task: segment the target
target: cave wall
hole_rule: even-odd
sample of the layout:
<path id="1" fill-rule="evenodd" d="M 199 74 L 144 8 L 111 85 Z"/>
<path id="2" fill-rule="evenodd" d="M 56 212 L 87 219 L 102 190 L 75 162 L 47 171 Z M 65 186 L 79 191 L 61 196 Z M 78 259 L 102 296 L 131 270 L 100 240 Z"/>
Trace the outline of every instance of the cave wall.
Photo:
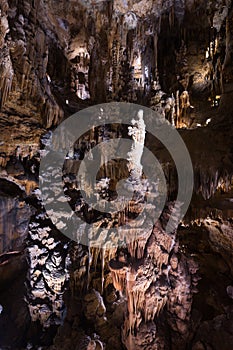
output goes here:
<path id="1" fill-rule="evenodd" d="M 0 222 L 1 252 L 20 249 L 27 261 L 3 255 L 0 264 L 2 276 L 22 273 L 26 286 L 19 282 L 20 293 L 25 296 L 26 303 L 17 305 L 22 312 L 25 328 L 18 321 L 8 328 L 4 342 L 16 349 L 19 343 L 19 332 L 21 346 L 43 346 L 48 348 L 107 349 L 177 349 L 189 348 L 195 350 L 215 347 L 215 342 L 225 350 L 232 341 L 231 323 L 232 311 L 232 234 L 231 204 L 232 189 L 232 71 L 232 1 L 178 1 L 114 1 L 18 0 L 3 0 L 0 5 L 1 12 L 0 23 L 0 97 L 1 101 L 0 122 L 3 131 L 0 142 L 1 178 L 8 190 L 0 199 L 1 213 Z M 90 251 L 85 247 L 63 240 L 44 214 L 38 196 L 38 166 L 46 138 L 41 139 L 41 135 L 61 122 L 63 118 L 88 105 L 108 101 L 127 101 L 150 105 L 166 117 L 174 108 L 176 117 L 181 116 L 181 123 L 177 127 L 189 127 L 190 120 L 197 118 L 203 127 L 192 130 L 182 130 L 181 134 L 190 151 L 195 171 L 195 197 L 185 221 L 188 233 L 179 230 L 168 237 L 163 229 L 163 217 L 141 247 L 139 242 L 123 251 L 102 252 L 94 249 Z M 171 188 L 175 190 L 175 172 L 155 142 L 154 149 L 162 163 Z M 212 259 L 216 260 L 218 273 L 228 277 L 219 277 L 222 282 L 221 292 L 216 292 L 219 286 L 210 272 Z M 203 230 L 201 243 L 188 249 L 190 230 L 197 232 Z M 71 166 L 67 171 L 68 194 L 76 199 Z M 191 115 L 189 105 L 182 106 L 181 93 L 187 90 L 194 109 Z M 5 289 L 1 296 L 3 308 L 14 315 Z M 210 106 L 220 94 L 221 100 L 217 111 Z M 16 337 L 9 341 L 13 325 L 16 329 Z M 12 288 L 12 278 L 7 278 L 6 288 Z M 200 289 L 207 306 L 198 297 L 199 283 Z M 215 329 L 221 329 L 219 336 L 213 337 Z M 220 336 L 226 337 L 228 342 L 221 343 Z M 213 119 L 209 126 L 205 124 L 209 117 Z M 222 297 L 223 306 L 215 301 Z M 67 164 L 75 164 L 71 156 Z M 18 264 L 19 270 L 9 268 Z M 87 136 L 85 140 L 87 144 L 92 140 Z M 207 291 L 211 282 L 211 296 Z M 170 212 L 163 212 L 166 219 Z M 202 276 L 205 283 L 198 282 Z M 203 256 L 208 262 L 205 267 Z"/>
<path id="2" fill-rule="evenodd" d="M 164 92 L 175 94 L 177 90 L 190 90 L 199 84 L 204 88 L 207 84 L 205 79 L 209 80 L 209 84 L 222 85 L 224 81 L 228 81 L 231 74 L 228 68 L 231 52 L 229 43 L 231 35 L 231 17 L 230 2 L 182 1 L 138 2 L 104 1 L 93 4 L 88 1 L 84 2 L 48 1 L 20 1 L 2 2 L 1 32 L 2 61 L 1 100 L 2 108 L 9 99 L 16 99 L 21 105 L 24 101 L 40 108 L 38 111 L 45 127 L 55 125 L 62 119 L 66 103 L 65 92 L 69 91 L 70 98 L 78 103 L 78 90 L 83 88 L 77 81 L 78 72 L 85 74 L 91 100 L 95 103 L 111 100 L 121 100 L 138 101 L 140 94 L 150 95 L 153 81 L 159 81 Z M 224 41 L 226 37 L 226 47 L 221 47 L 219 40 Z M 55 98 L 58 92 L 63 95 L 62 99 Z M 207 77 L 212 74 L 217 76 Z"/>

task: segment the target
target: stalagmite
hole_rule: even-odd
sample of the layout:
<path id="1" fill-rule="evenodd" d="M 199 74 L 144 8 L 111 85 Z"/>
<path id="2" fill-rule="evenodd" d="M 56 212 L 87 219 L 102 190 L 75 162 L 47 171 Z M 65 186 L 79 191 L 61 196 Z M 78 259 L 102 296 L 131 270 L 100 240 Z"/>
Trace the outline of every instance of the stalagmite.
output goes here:
<path id="1" fill-rule="evenodd" d="M 181 105 L 180 103 L 181 109 L 181 115 L 182 121 L 181 119 L 182 124 L 186 119 L 187 115 L 187 110 L 190 106 L 189 95 L 188 91 L 183 91 L 181 95 L 180 94 Z"/>

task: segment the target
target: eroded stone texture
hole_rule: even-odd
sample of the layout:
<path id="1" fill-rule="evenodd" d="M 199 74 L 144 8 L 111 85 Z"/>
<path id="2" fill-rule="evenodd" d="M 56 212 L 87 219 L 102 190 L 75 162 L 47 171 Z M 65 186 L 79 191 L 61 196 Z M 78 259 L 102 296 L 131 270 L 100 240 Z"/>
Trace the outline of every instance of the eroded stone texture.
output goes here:
<path id="1" fill-rule="evenodd" d="M 28 267 L 23 253 L 17 252 L 0 256 L 0 278 L 6 288 L 0 291 L 0 303 L 3 307 L 0 317 L 0 324 L 4 329 L 4 338 L 0 333 L 0 346 L 13 348 L 32 348 L 69 349 L 94 349 L 121 350 L 124 344 L 127 349 L 232 349 L 232 111 L 232 1 L 180 0 L 153 1 L 15 0 L 2 0 L 0 4 L 0 150 L 1 184 L 4 188 L 1 198 L 1 252 L 24 248 L 22 244 L 28 231 L 29 218 L 32 214 L 27 242 Z M 179 129 L 191 155 L 195 177 L 195 193 L 189 212 L 180 228 L 170 235 L 165 233 L 164 226 L 169 214 L 169 207 L 151 232 L 146 232 L 136 241 L 130 242 L 121 250 L 106 250 L 90 249 L 74 243 L 68 245 L 57 233 L 45 215 L 38 200 L 38 168 L 43 146 L 49 137 L 40 138 L 46 131 L 60 122 L 63 118 L 90 104 L 113 100 L 135 102 L 150 106 Z M 73 209 L 82 210 L 89 220 L 92 214 L 76 194 L 74 175 L 77 171 L 77 164 L 88 151 L 91 158 L 90 142 L 102 142 L 104 132 L 113 137 L 124 135 L 124 130 L 116 129 L 97 132 L 93 129 L 68 156 L 65 165 L 68 176 L 64 180 L 67 190 L 63 199 L 71 198 Z M 169 197 L 174 199 L 177 188 L 175 167 L 161 145 L 148 137 L 147 141 L 161 163 L 169 186 Z M 117 180 L 127 173 L 127 167 L 109 166 L 108 177 L 114 169 Z M 108 196 L 113 189 L 106 190 L 106 176 L 102 176 L 100 192 Z M 28 268 L 27 291 L 19 280 Z M 56 182 L 51 188 L 51 197 L 56 199 Z M 27 297 L 28 309 L 23 301 L 23 294 Z M 64 214 L 57 212 L 58 219 Z M 14 295 L 19 287 L 19 296 Z"/>
<path id="2" fill-rule="evenodd" d="M 166 304 L 167 304 L 166 316 L 172 329 L 180 334 L 180 346 L 184 346 L 188 332 L 193 292 L 195 292 L 194 286 L 198 280 L 196 273 L 198 269 L 197 263 L 189 259 L 181 258 L 177 255 L 178 243 L 176 240 L 176 233 L 168 234 L 165 232 L 161 223 L 157 223 L 154 228 L 152 233 L 145 243 L 141 257 L 137 258 L 137 249 L 128 256 L 125 254 L 125 260 L 122 260 L 122 254 L 117 256 L 115 260 L 111 260 L 109 264 L 113 279 L 113 283 L 116 289 L 126 293 L 128 309 L 123 329 L 123 341 L 127 349 L 148 349 L 151 345 L 153 349 L 166 348 L 166 340 L 162 338 L 158 327 L 157 331 L 156 320 L 163 311 Z M 144 332 L 150 332 L 150 337 L 145 337 Z"/>

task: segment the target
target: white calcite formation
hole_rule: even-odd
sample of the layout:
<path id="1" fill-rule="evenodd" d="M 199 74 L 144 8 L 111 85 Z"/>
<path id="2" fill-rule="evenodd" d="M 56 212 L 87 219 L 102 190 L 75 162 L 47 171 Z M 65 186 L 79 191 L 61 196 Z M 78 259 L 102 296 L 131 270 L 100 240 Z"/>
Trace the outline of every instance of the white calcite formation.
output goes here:
<path id="1" fill-rule="evenodd" d="M 44 328 L 49 327 L 54 324 L 58 325 L 63 322 L 65 311 L 65 307 L 63 299 L 63 294 L 65 290 L 67 280 L 69 279 L 68 267 L 69 263 L 69 258 L 67 254 L 67 245 L 62 244 L 59 240 L 53 233 L 51 228 L 45 225 L 46 215 L 39 214 L 29 226 L 28 249 L 27 247 L 28 255 L 29 270 L 28 273 L 28 293 L 26 298 L 32 321 L 37 321 L 38 319 Z"/>
<path id="2" fill-rule="evenodd" d="M 64 167 L 64 184 L 65 196 L 60 194 L 57 186 L 56 179 L 60 179 L 59 169 L 51 166 L 54 181 L 50 185 L 50 174 L 44 174 L 43 179 L 43 187 L 45 199 L 50 203 L 56 203 L 68 201 L 75 195 L 78 198 L 74 206 L 74 211 L 83 219 L 83 223 L 80 224 L 77 233 L 68 231 L 68 234 L 73 234 L 73 237 L 81 243 L 89 242 L 90 245 L 104 246 L 107 244 L 115 247 L 119 244 L 126 244 L 130 250 L 138 250 L 138 256 L 143 253 L 140 247 L 145 243 L 152 225 L 152 217 L 148 218 L 143 214 L 136 222 L 130 219 L 130 215 L 135 215 L 140 214 L 145 207 L 150 207 L 150 212 L 153 216 L 153 205 L 145 203 L 149 185 L 148 180 L 143 178 L 143 171 L 141 160 L 143 153 L 146 133 L 145 128 L 145 123 L 143 117 L 143 111 L 139 110 L 137 118 L 132 120 L 132 125 L 127 132 L 133 139 L 132 146 L 126 157 L 126 167 L 117 166 L 114 159 L 114 149 L 105 154 L 106 150 L 101 148 L 101 163 L 105 165 L 106 159 L 111 159 L 104 167 L 100 168 L 98 175 L 98 179 L 93 188 L 93 180 L 89 175 L 87 167 L 91 167 L 95 160 L 91 157 L 92 133 L 83 139 L 78 141 L 78 145 L 74 146 L 75 150 L 68 152 Z M 64 212 L 63 211 L 50 209 L 47 214 L 53 217 L 53 223 L 64 232 L 72 221 L 73 212 Z M 81 160 L 76 159 L 76 154 L 81 152 L 83 143 L 86 147 L 82 149 L 87 156 L 85 165 L 82 170 L 82 174 L 78 174 L 73 180 L 70 174 L 77 173 Z M 105 205 L 115 196 L 114 192 L 119 194 L 114 199 L 114 211 L 110 213 L 107 206 L 108 215 L 103 215 L 94 210 L 96 207 L 91 204 L 97 202 L 97 210 L 101 211 L 102 207 L 105 212 Z M 98 142 L 105 141 L 110 139 L 111 130 L 106 126 L 98 130 Z M 98 219 L 93 225 L 95 229 L 87 236 L 88 227 L 85 223 L 94 219 L 95 215 Z M 117 183 L 123 178 L 127 178 L 119 192 L 118 192 Z M 91 205 L 86 204 L 80 190 L 84 191 L 86 197 L 90 200 Z M 116 188 L 113 193 L 111 181 L 116 182 Z M 118 130 L 114 130 L 112 135 L 117 138 L 119 134 Z M 120 228 L 120 234 L 116 231 L 111 231 L 111 229 L 116 227 Z M 156 183 L 151 188 L 156 188 Z"/>
<path id="3" fill-rule="evenodd" d="M 143 117 L 143 112 L 141 109 L 138 113 L 138 120 L 134 120 L 133 118 L 132 122 L 131 120 L 133 127 L 129 127 L 129 133 L 128 131 L 129 136 L 132 136 L 133 142 L 133 144 L 131 150 L 128 154 L 128 158 L 127 158 L 129 162 L 128 167 L 130 174 L 132 177 L 132 181 L 140 182 L 141 181 L 142 171 L 141 159 L 143 154 L 146 131 L 146 128 L 145 123 Z"/>

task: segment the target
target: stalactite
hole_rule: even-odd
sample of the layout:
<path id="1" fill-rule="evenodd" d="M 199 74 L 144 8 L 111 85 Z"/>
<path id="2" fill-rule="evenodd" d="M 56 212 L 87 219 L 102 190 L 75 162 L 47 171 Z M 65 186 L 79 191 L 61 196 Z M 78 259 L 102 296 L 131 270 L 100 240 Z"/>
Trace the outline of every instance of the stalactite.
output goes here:
<path id="1" fill-rule="evenodd" d="M 176 127 L 179 128 L 180 126 L 180 106 L 179 102 L 180 100 L 179 96 L 179 92 L 177 89 L 176 96 Z"/>
<path id="2" fill-rule="evenodd" d="M 102 248 L 101 253 L 101 294 L 103 294 L 104 288 L 104 279 L 105 263 L 105 253 L 106 249 L 104 248 Z"/>
<path id="3" fill-rule="evenodd" d="M 11 91 L 12 84 L 13 78 L 14 75 L 12 65 L 9 56 L 6 55 L 9 54 L 7 49 L 5 48 L 1 54 L 2 55 L 0 56 L 5 55 L 2 57 L 3 61 L 2 65 L 0 67 L 1 78 L 0 83 L 0 106 L 3 107 L 6 103 L 8 99 L 9 95 Z"/>
<path id="4" fill-rule="evenodd" d="M 219 170 L 215 169 L 211 169 L 209 172 L 210 169 L 200 169 L 196 168 L 195 184 L 195 190 L 197 193 L 201 193 L 204 199 L 208 199 L 212 197 L 217 192 L 215 191 L 221 190 L 224 192 L 229 192 L 232 187 L 232 173 L 225 170 L 224 174 Z"/>
<path id="5" fill-rule="evenodd" d="M 13 75 L 13 70 L 11 62 L 9 55 L 9 49 L 7 45 L 5 45 L 5 39 L 6 35 L 9 31 L 9 27 L 7 15 L 8 9 L 9 7 L 7 1 L 3 0 L 0 6 L 0 51 L 1 49 L 0 56 L 1 60 L 0 71 L 1 78 L 0 83 L 0 107 L 3 107 L 7 101 L 9 94 L 11 90 Z"/>
<path id="6" fill-rule="evenodd" d="M 155 70 L 156 80 L 158 80 L 158 75 L 157 77 L 158 71 L 158 35 L 157 30 L 154 35 L 154 52 L 155 66 Z"/>
<path id="7" fill-rule="evenodd" d="M 174 5 L 172 5 L 169 11 L 169 24 L 171 30 L 174 26 L 175 14 L 174 8 Z"/>
<path id="8" fill-rule="evenodd" d="M 102 251 L 98 248 L 90 248 L 91 259 L 90 260 L 90 265 L 92 265 L 96 271 L 98 260 L 98 258 L 101 252 Z"/>
<path id="9" fill-rule="evenodd" d="M 0 167 L 5 168 L 6 168 L 6 166 L 8 162 L 9 158 L 8 160 L 7 157 L 5 155 L 1 154 L 0 157 Z"/>
<path id="10" fill-rule="evenodd" d="M 115 289 L 122 292 L 123 290 L 124 292 L 125 284 L 125 279 L 127 271 L 127 270 L 125 267 L 121 268 L 116 267 L 115 264 L 111 263 L 109 264 L 109 268 L 112 274 L 113 284 Z"/>
<path id="11" fill-rule="evenodd" d="M 1 107 L 3 107 L 7 101 L 9 94 L 11 90 L 13 74 L 9 77 L 6 77 L 1 79 L 0 89 L 1 91 Z"/>
<path id="12" fill-rule="evenodd" d="M 128 237 L 136 237 L 133 239 L 131 238 L 127 243 L 127 247 L 130 254 L 132 256 L 138 259 L 142 259 L 144 257 L 145 249 L 146 244 L 151 234 L 150 230 L 144 230 L 146 229 L 138 230 L 140 229 L 133 230 L 132 228 L 132 233 L 128 235 L 130 236 Z"/>
<path id="13" fill-rule="evenodd" d="M 64 115 L 64 114 L 63 110 L 59 107 L 55 101 L 49 98 L 48 98 L 43 108 L 44 109 L 43 114 L 43 119 L 45 120 L 45 124 L 46 128 L 50 128 L 51 126 L 56 125 L 63 119 Z"/>
<path id="14" fill-rule="evenodd" d="M 231 70 L 232 64 L 232 53 L 233 55 L 232 43 L 231 45 L 233 38 L 233 27 L 232 23 L 233 15 L 233 11 L 231 8 L 230 12 L 227 17 L 226 22 L 226 52 L 222 70 L 223 72 L 223 81 L 226 83 L 232 82 L 233 79 Z"/>

